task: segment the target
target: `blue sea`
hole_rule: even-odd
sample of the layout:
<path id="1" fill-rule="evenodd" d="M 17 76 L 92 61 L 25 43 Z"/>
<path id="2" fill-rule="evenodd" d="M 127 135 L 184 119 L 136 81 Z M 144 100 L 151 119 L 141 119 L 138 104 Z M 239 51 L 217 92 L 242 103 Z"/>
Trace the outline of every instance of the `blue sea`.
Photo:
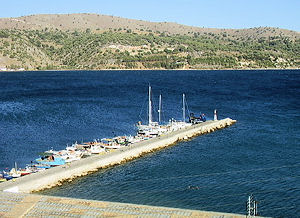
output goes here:
<path id="1" fill-rule="evenodd" d="M 163 119 L 167 121 L 172 118 L 181 119 L 182 108 L 181 100 L 185 92 L 189 112 L 197 114 L 204 113 L 208 119 L 213 119 L 213 110 L 217 108 L 220 119 L 229 117 L 239 122 L 228 128 L 194 138 L 121 165 L 102 170 L 90 175 L 40 193 L 50 195 L 171 207 L 246 214 L 246 200 L 251 193 L 258 202 L 258 211 L 261 216 L 284 217 L 300 217 L 300 70 L 272 70 L 204 71 L 74 71 L 16 72 L 0 72 L 0 170 L 13 167 L 15 161 L 21 168 L 38 157 L 38 153 L 52 148 L 57 150 L 63 149 L 69 144 L 119 135 L 135 135 L 135 124 L 139 121 L 147 122 L 147 98 L 148 84 L 152 85 L 154 107 L 157 111 L 159 93 L 163 98 Z"/>

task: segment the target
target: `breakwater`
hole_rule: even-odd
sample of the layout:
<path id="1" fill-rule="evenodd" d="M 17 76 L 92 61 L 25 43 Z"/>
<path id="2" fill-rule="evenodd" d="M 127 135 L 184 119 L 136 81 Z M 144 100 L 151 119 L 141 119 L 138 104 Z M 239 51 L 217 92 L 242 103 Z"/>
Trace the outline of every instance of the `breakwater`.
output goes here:
<path id="1" fill-rule="evenodd" d="M 96 155 L 60 166 L 43 171 L 0 184 L 0 191 L 5 191 L 27 193 L 38 191 L 55 186 L 60 185 L 65 181 L 70 181 L 77 177 L 83 176 L 96 171 L 99 169 L 122 163 L 141 156 L 146 153 L 169 146 L 178 142 L 184 140 L 203 134 L 209 133 L 219 129 L 222 129 L 235 123 L 236 121 L 229 118 L 217 121 L 209 121 L 181 129 L 149 140 L 140 142 L 102 155 Z"/>

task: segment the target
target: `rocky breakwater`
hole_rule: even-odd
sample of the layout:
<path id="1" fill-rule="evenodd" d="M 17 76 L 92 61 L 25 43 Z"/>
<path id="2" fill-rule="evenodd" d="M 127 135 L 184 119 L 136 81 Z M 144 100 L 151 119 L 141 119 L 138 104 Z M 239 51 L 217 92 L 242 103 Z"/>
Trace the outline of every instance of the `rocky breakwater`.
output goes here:
<path id="1" fill-rule="evenodd" d="M 60 185 L 64 182 L 70 181 L 77 177 L 84 176 L 100 169 L 123 163 L 124 162 L 128 161 L 141 156 L 146 153 L 152 152 L 159 149 L 175 144 L 180 141 L 186 140 L 193 137 L 227 127 L 235 123 L 236 121 L 229 118 L 217 121 L 209 121 L 191 126 L 175 131 L 160 136 L 152 139 L 136 143 L 126 147 L 100 155 L 96 155 L 74 162 L 29 175 L 25 177 L 21 177 L 12 181 L 8 181 L 0 184 L 0 191 L 29 193 Z"/>

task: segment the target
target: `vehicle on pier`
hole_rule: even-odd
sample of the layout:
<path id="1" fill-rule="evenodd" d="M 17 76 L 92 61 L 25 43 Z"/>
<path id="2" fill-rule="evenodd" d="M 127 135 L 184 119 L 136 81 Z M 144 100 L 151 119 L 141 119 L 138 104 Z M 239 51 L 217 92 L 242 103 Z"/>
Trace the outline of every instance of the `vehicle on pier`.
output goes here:
<path id="1" fill-rule="evenodd" d="M 194 113 L 190 113 L 189 119 L 189 123 L 196 124 L 203 123 L 201 122 L 206 122 L 206 119 L 205 114 L 200 114 L 200 116 L 198 117 L 195 116 Z"/>

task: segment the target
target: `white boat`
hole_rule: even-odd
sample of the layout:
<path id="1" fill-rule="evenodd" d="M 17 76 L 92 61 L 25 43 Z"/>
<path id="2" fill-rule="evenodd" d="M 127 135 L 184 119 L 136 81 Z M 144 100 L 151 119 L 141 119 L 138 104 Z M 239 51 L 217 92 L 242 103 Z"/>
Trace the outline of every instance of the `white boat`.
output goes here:
<path id="1" fill-rule="evenodd" d="M 11 169 L 9 173 L 8 174 L 14 178 L 17 178 L 21 177 L 21 173 L 19 169 L 18 171 L 17 164 L 15 161 L 15 167 Z"/>
<path id="2" fill-rule="evenodd" d="M 21 172 L 14 168 L 12 168 L 8 174 L 14 178 L 17 178 L 21 177 Z"/>
<path id="3" fill-rule="evenodd" d="M 159 122 L 154 122 L 152 118 L 152 98 L 151 100 L 152 91 L 151 87 L 149 84 L 148 97 L 148 125 L 144 125 L 140 122 L 139 121 L 137 125 L 138 131 L 138 135 L 141 135 L 149 137 L 155 137 L 160 135 L 165 132 L 167 132 L 167 129 L 162 127 L 164 126 L 162 125 L 160 125 L 161 119 L 161 111 L 162 113 L 161 106 L 161 96 L 160 94 L 159 107 L 159 111 L 158 109 L 159 117 Z"/>
<path id="4" fill-rule="evenodd" d="M 105 148 L 99 145 L 91 145 L 90 152 L 93 154 L 98 154 L 104 152 L 105 152 Z"/>
<path id="5" fill-rule="evenodd" d="M 89 150 L 85 150 L 83 151 L 82 152 L 82 158 L 84 158 L 92 155 L 92 154 Z"/>
<path id="6" fill-rule="evenodd" d="M 132 144 L 142 141 L 143 141 L 143 137 L 139 136 L 129 136 L 128 138 L 128 142 Z"/>
<path id="7" fill-rule="evenodd" d="M 104 145 L 104 148 L 107 149 L 119 149 L 123 147 L 125 147 L 125 146 L 120 144 L 114 143 L 108 145 Z"/>
<path id="8" fill-rule="evenodd" d="M 70 155 L 66 156 L 64 160 L 65 160 L 66 163 L 68 163 L 82 159 L 81 158 L 81 157 L 73 155 Z"/>
<path id="9" fill-rule="evenodd" d="M 182 101 L 183 106 L 182 109 L 183 117 L 182 121 L 177 121 L 173 119 L 171 119 L 167 125 L 160 125 L 161 121 L 162 106 L 161 102 L 162 98 L 160 94 L 159 99 L 159 111 L 158 109 L 159 117 L 159 122 L 153 122 L 152 117 L 152 102 L 151 97 L 152 93 L 151 86 L 149 86 L 148 96 L 149 94 L 148 101 L 149 102 L 148 109 L 148 125 L 144 125 L 140 122 L 139 121 L 137 125 L 138 131 L 138 135 L 140 135 L 146 137 L 155 137 L 171 131 L 175 131 L 192 125 L 191 123 L 187 123 L 186 120 L 186 114 L 185 103 L 186 105 L 185 98 L 185 94 L 183 94 Z"/>
<path id="10" fill-rule="evenodd" d="M 68 144 L 65 150 L 70 151 L 76 151 L 77 149 L 76 144 L 72 144 L 71 146 L 68 146 Z"/>

